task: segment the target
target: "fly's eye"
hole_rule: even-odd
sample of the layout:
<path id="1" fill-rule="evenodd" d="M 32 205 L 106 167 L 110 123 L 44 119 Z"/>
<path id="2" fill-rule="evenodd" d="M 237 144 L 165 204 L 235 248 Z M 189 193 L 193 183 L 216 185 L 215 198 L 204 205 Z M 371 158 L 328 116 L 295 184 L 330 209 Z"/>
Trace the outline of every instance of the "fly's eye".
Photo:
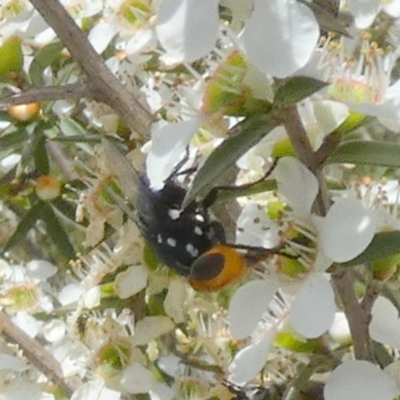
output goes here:
<path id="1" fill-rule="evenodd" d="M 216 291 L 235 282 L 246 274 L 248 270 L 243 256 L 235 249 L 226 245 L 215 245 L 211 250 L 210 250 L 200 256 L 192 265 L 188 279 L 194 289 L 200 291 Z"/>

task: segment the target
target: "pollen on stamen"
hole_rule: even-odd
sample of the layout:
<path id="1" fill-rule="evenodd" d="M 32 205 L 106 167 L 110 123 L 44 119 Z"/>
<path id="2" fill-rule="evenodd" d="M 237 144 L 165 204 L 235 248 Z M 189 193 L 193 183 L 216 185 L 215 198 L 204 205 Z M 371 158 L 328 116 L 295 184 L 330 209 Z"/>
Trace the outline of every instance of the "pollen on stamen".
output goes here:
<path id="1" fill-rule="evenodd" d="M 318 63 L 318 67 L 325 80 L 331 83 L 328 89 L 328 92 L 332 98 L 342 101 L 358 104 L 363 103 L 380 103 L 384 100 L 384 96 L 390 82 L 390 75 L 393 65 L 393 60 L 392 53 L 390 49 L 385 50 L 379 47 L 377 43 L 370 41 L 370 35 L 363 33 L 361 47 L 356 54 L 347 54 L 343 39 L 339 42 L 335 42 L 332 37 L 327 38 L 322 42 L 322 55 Z"/>
<path id="2" fill-rule="evenodd" d="M 106 275 L 114 271 L 119 265 L 118 258 L 106 243 L 103 242 L 100 246 L 88 254 L 83 256 L 78 256 L 80 261 L 76 261 L 70 264 L 76 274 L 82 281 L 82 285 L 88 288 L 98 285 Z"/>

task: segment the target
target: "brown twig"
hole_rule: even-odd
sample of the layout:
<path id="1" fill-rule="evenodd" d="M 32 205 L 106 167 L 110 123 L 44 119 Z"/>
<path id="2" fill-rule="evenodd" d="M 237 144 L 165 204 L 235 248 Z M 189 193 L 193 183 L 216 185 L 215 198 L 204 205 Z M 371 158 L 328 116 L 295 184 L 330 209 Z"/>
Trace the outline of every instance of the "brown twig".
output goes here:
<path id="1" fill-rule="evenodd" d="M 128 124 L 137 133 L 144 138 L 148 137 L 150 130 L 150 126 L 153 120 L 151 115 L 132 93 L 126 90 L 126 89 L 105 65 L 102 59 L 95 51 L 83 33 L 61 4 L 56 0 L 29 0 L 52 28 L 71 53 L 72 58 L 78 63 L 86 75 L 89 93 L 85 95 L 105 103 L 112 107 Z"/>
<path id="2" fill-rule="evenodd" d="M 68 379 L 63 376 L 62 370 L 60 365 L 54 357 L 42 346 L 35 340 L 30 337 L 22 330 L 13 323 L 5 313 L 0 311 L 0 324 L 2 336 L 8 340 L 19 345 L 27 359 L 42 373 L 54 383 L 62 388 L 69 398 L 81 383 L 77 378 L 72 379 Z"/>
<path id="3" fill-rule="evenodd" d="M 354 280 L 351 274 L 352 270 L 340 269 L 332 274 L 332 279 L 341 300 L 346 317 L 349 323 L 350 330 L 353 340 L 354 352 L 357 359 L 372 361 L 373 363 L 374 359 L 368 330 L 370 319 L 370 312 L 365 310 L 355 294 L 354 287 Z"/>
<path id="4" fill-rule="evenodd" d="M 329 207 L 330 202 L 325 180 L 321 173 L 322 166 L 319 159 L 313 149 L 307 135 L 296 107 L 288 107 L 282 110 L 282 122 L 300 161 L 314 173 L 319 183 L 319 189 L 314 208 L 318 215 L 325 215 Z"/>
<path id="5" fill-rule="evenodd" d="M 77 82 L 79 83 L 68 84 L 61 86 L 49 86 L 38 88 L 32 88 L 20 93 L 17 93 L 0 99 L 0 110 L 5 110 L 11 106 L 46 101 L 51 101 L 63 99 L 79 99 L 87 96 L 89 89 L 87 85 L 82 82 Z"/>

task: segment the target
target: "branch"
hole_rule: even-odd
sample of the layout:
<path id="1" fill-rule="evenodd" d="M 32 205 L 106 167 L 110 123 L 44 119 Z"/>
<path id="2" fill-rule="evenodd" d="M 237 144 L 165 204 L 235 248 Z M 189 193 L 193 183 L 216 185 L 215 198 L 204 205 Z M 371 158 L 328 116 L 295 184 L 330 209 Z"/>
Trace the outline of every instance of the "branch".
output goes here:
<path id="1" fill-rule="evenodd" d="M 330 200 L 329 198 L 325 180 L 321 173 L 322 166 L 319 158 L 313 149 L 304 128 L 296 107 L 295 106 L 282 109 L 281 119 L 287 133 L 300 161 L 313 172 L 317 179 L 319 184 L 319 190 L 315 204 L 315 211 L 320 215 L 325 215 L 329 208 Z"/>
<path id="2" fill-rule="evenodd" d="M 332 274 L 332 280 L 337 289 L 340 298 L 342 302 L 344 311 L 349 324 L 351 335 L 353 339 L 354 352 L 356 359 L 366 360 L 374 362 L 374 359 L 369 336 L 369 330 L 370 314 L 359 301 L 354 292 L 353 279 L 349 270 L 342 269 Z"/>
<path id="3" fill-rule="evenodd" d="M 59 363 L 48 351 L 35 340 L 30 337 L 22 330 L 13 323 L 5 313 L 0 311 L 0 324 L 2 336 L 11 341 L 19 345 L 27 359 L 43 374 L 56 385 L 60 386 L 70 398 L 72 394 L 81 384 L 77 378 L 72 379 L 68 379 L 64 377 Z"/>
<path id="4" fill-rule="evenodd" d="M 151 115 L 138 100 L 135 96 L 126 89 L 104 64 L 103 60 L 95 51 L 83 33 L 60 3 L 56 0 L 29 0 L 43 17 L 46 22 L 52 27 L 60 39 L 69 50 L 73 59 L 78 63 L 88 79 L 87 84 L 90 89 L 89 96 L 110 106 L 126 121 L 131 128 L 141 136 L 145 138 L 149 136 L 150 126 L 153 119 Z"/>
<path id="5" fill-rule="evenodd" d="M 80 82 L 72 84 L 68 84 L 61 86 L 49 86 L 38 88 L 32 88 L 20 93 L 17 93 L 0 99 L 0 110 L 5 110 L 11 106 L 46 101 L 51 101 L 63 99 L 79 99 L 87 96 L 90 91 L 90 89 L 85 83 Z"/>

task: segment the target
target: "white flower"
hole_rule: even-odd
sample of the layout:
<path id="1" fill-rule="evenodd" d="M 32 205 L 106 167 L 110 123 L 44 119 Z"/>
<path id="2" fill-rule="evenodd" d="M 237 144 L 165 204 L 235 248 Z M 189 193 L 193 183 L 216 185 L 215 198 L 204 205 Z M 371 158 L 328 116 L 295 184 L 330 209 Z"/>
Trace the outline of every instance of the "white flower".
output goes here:
<path id="1" fill-rule="evenodd" d="M 106 388 L 104 382 L 100 380 L 94 380 L 96 381 L 91 381 L 84 384 L 77 389 L 72 396 L 70 400 L 119 400 L 121 397 L 121 393 L 110 389 Z"/>
<path id="2" fill-rule="evenodd" d="M 170 176 L 175 166 L 184 153 L 190 141 L 197 131 L 201 123 L 200 117 L 195 117 L 188 121 L 182 121 L 161 126 L 154 126 L 152 133 L 152 145 L 146 160 L 146 167 L 147 175 L 151 183 L 151 187 L 156 190 L 161 189 L 164 185 L 165 180 Z"/>
<path id="3" fill-rule="evenodd" d="M 218 36 L 219 24 L 218 6 L 219 0 L 204 0 L 200 1 L 186 0 L 162 0 L 159 10 L 156 30 L 159 41 L 169 56 L 176 60 L 176 62 L 192 62 L 204 56 L 214 48 Z"/>
<path id="4" fill-rule="evenodd" d="M 382 9 L 389 15 L 394 18 L 399 17 L 400 15 L 400 0 L 384 0 L 386 1 L 378 0 L 349 0 L 348 5 L 349 9 L 355 20 L 355 24 L 358 29 L 365 29 L 369 27 L 375 20 L 377 16 L 379 11 Z"/>
<path id="5" fill-rule="evenodd" d="M 246 24 L 243 36 L 245 50 L 250 59 L 260 70 L 269 75 L 280 78 L 288 77 L 304 66 L 310 58 L 316 46 L 319 36 L 319 26 L 311 10 L 307 6 L 291 0 L 255 0 L 252 16 Z"/>
<path id="6" fill-rule="evenodd" d="M 322 48 L 316 51 L 313 57 L 301 73 L 321 79 L 330 83 L 327 92 L 332 98 L 348 105 L 354 111 L 384 119 L 400 122 L 399 106 L 400 102 L 400 81 L 391 82 L 391 74 L 397 57 L 396 52 L 379 47 L 376 42 L 371 42 L 370 34 L 362 33 L 360 38 L 348 39 L 341 38 L 337 43 L 331 37 L 324 41 Z M 356 54 L 354 47 L 358 48 L 360 45 L 360 49 Z"/>
<path id="7" fill-rule="evenodd" d="M 336 201 L 325 217 L 318 217 L 312 213 L 312 207 L 318 192 L 318 182 L 313 174 L 294 158 L 285 157 L 280 159 L 274 173 L 277 180 L 279 192 L 290 208 L 286 216 L 288 227 L 302 234 L 310 242 L 309 247 L 297 243 L 295 239 L 290 242 L 293 250 L 299 251 L 301 255 L 298 261 L 303 270 L 289 277 L 277 269 L 272 277 L 267 275 L 266 280 L 252 281 L 238 289 L 231 301 L 229 313 L 232 334 L 239 340 L 251 335 L 254 343 L 240 351 L 235 357 L 230 368 L 233 383 L 241 384 L 254 376 L 264 364 L 276 330 L 283 328 L 295 330 L 294 334 L 304 338 L 317 338 L 326 332 L 332 325 L 336 310 L 333 288 L 324 273 L 333 261 L 340 262 L 348 261 L 359 255 L 370 243 L 376 230 L 376 226 L 373 212 L 358 199 L 341 199 Z M 274 295 L 279 288 L 287 303 L 283 306 L 279 318 L 272 318 L 268 311 Z M 257 238 L 247 243 L 258 246 L 262 245 L 263 236 L 268 237 L 273 230 L 258 230 L 258 240 L 252 227 L 246 238 Z M 253 362 L 253 368 L 247 370 L 242 363 L 253 351 L 258 360 Z M 262 334 L 262 318 L 268 318 L 269 322 Z M 273 222 L 264 215 L 264 226 L 273 226 Z M 246 226 L 241 225 L 242 235 L 246 235 Z M 252 218 L 249 214 L 248 219 L 260 221 L 259 217 Z"/>
<path id="8" fill-rule="evenodd" d="M 333 371 L 326 384 L 324 390 L 324 400 L 351 400 L 358 398 L 365 400 L 391 400 L 400 395 L 400 391 L 398 386 L 396 380 L 369 362 L 360 360 L 346 361 Z"/>
<path id="9" fill-rule="evenodd" d="M 376 300 L 371 310 L 372 318 L 369 327 L 369 333 L 372 339 L 385 345 L 388 345 L 400 349 L 400 323 L 398 310 L 389 300 L 382 296 L 379 296 Z"/>

